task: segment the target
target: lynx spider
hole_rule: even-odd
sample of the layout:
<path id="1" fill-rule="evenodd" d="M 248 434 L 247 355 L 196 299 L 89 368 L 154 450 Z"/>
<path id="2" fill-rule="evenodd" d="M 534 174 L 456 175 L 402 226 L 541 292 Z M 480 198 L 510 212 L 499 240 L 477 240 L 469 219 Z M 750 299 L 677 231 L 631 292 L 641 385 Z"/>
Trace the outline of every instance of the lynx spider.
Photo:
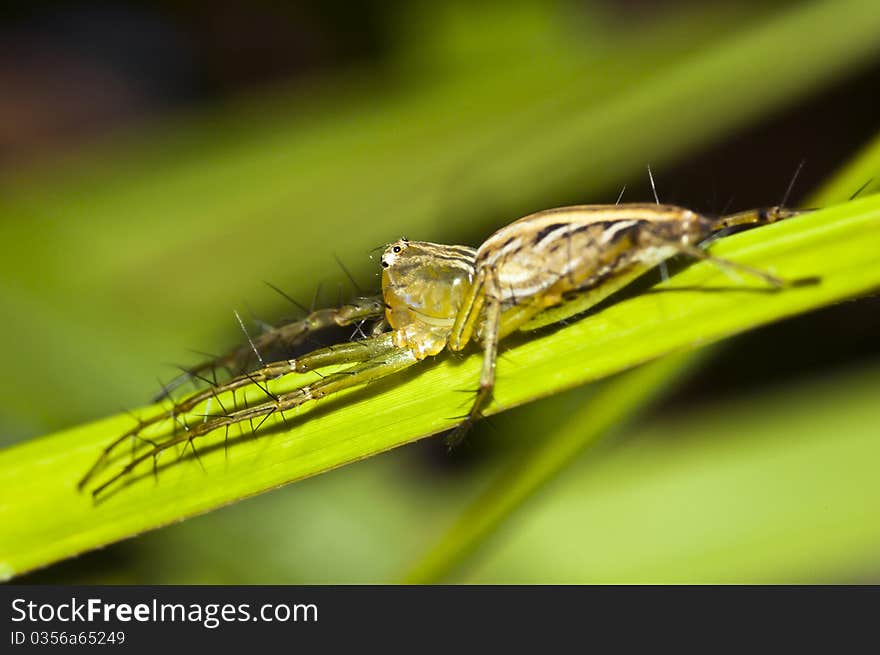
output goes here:
<path id="1" fill-rule="evenodd" d="M 379 297 L 362 298 L 337 308 L 312 311 L 306 318 L 268 331 L 220 358 L 189 369 L 188 375 L 205 379 L 202 374 L 213 365 L 232 366 L 246 355 L 277 343 L 296 344 L 311 333 L 328 327 L 374 321 L 371 335 L 363 339 L 321 348 L 292 359 L 276 361 L 196 392 L 174 403 L 172 408 L 142 420 L 110 443 L 78 485 L 82 490 L 107 465 L 112 455 L 128 438 L 141 441 L 128 463 L 92 489 L 94 497 L 150 459 L 175 446 L 193 446 L 193 440 L 221 428 L 258 418 L 257 430 L 268 417 L 343 390 L 364 385 L 394 374 L 445 350 L 460 351 L 473 341 L 483 348 L 483 364 L 474 401 L 450 440 L 457 441 L 487 406 L 494 386 L 498 342 L 516 331 L 536 329 L 581 313 L 651 269 L 680 254 L 744 272 L 779 290 L 793 283 L 769 273 L 708 254 L 699 244 L 731 227 L 764 225 L 801 213 L 779 207 L 751 210 L 714 219 L 671 204 L 630 204 L 565 206 L 528 215 L 496 231 L 478 248 L 399 239 L 385 248 L 381 257 L 382 291 Z M 267 400 L 248 407 L 237 407 L 178 430 L 179 419 L 223 393 L 255 386 L 265 391 Z M 289 392 L 275 395 L 265 385 L 269 380 L 340 365 L 348 366 Z M 141 435 L 145 428 L 167 420 L 175 426 L 171 435 L 161 443 Z"/>

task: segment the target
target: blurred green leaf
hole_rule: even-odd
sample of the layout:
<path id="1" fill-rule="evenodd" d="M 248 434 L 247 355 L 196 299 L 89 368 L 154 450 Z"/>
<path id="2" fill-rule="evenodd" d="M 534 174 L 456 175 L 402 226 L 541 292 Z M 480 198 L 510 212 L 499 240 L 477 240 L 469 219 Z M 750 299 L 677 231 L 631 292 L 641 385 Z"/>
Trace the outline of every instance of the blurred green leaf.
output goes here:
<path id="1" fill-rule="evenodd" d="M 555 482 L 552 493 L 537 496 L 498 539 L 493 541 L 457 580 L 473 583 L 778 583 L 832 583 L 865 581 L 876 575 L 880 545 L 880 525 L 875 518 L 880 501 L 880 476 L 875 475 L 880 451 L 880 405 L 877 401 L 880 367 L 876 361 L 854 370 L 836 371 L 806 382 L 796 381 L 744 397 L 693 407 L 686 415 L 670 414 L 631 430 L 615 448 L 581 459 Z"/>

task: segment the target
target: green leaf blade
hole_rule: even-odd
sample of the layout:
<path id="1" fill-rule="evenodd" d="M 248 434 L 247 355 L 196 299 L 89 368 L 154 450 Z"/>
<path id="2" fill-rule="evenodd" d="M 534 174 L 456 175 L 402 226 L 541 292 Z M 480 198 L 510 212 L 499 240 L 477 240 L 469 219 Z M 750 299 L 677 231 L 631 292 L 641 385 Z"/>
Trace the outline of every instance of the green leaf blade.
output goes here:
<path id="1" fill-rule="evenodd" d="M 6 577 L 203 512 L 248 496 L 388 450 L 450 427 L 471 399 L 455 390 L 472 388 L 481 364 L 477 352 L 462 361 L 446 354 L 400 378 L 386 380 L 372 388 L 346 392 L 290 419 L 292 425 L 254 439 L 237 438 L 225 456 L 222 435 L 209 435 L 198 446 L 204 472 L 190 455 L 160 471 L 155 483 L 147 465 L 137 470 L 132 482 L 93 505 L 90 495 L 76 493 L 76 482 L 107 443 L 131 424 L 131 417 L 119 416 L 0 451 L 0 564 Z M 687 350 L 763 324 L 880 288 L 880 196 L 872 196 L 723 240 L 712 249 L 716 254 L 794 278 L 821 275 L 821 283 L 769 294 L 756 285 L 747 290 L 710 264 L 697 263 L 648 292 L 627 299 L 551 333 L 526 336 L 505 351 L 498 364 L 498 384 L 491 413 L 604 377 L 671 352 Z M 35 525 L 33 516 L 54 517 Z"/>

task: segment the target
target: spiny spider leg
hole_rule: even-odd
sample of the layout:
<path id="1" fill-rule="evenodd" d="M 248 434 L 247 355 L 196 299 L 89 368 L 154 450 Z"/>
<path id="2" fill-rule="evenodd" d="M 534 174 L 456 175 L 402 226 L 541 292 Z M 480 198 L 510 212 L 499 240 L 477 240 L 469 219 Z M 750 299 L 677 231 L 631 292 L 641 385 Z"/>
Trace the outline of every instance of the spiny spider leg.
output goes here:
<path id="1" fill-rule="evenodd" d="M 468 413 L 447 438 L 447 444 L 450 448 L 461 442 L 473 423 L 480 417 L 480 412 L 491 396 L 495 380 L 495 367 L 497 351 L 497 342 L 501 319 L 501 302 L 493 287 L 489 285 L 487 270 L 479 271 L 452 328 L 449 345 L 453 351 L 461 350 L 474 336 L 478 325 L 481 330 L 481 338 L 484 355 L 479 383 L 475 399 Z M 482 324 L 477 320 L 482 318 Z"/>
<path id="2" fill-rule="evenodd" d="M 715 256 L 704 250 L 710 239 L 703 240 L 702 247 L 687 242 L 661 237 L 648 231 L 643 235 L 646 245 L 666 246 L 677 249 L 680 253 L 696 259 L 711 262 L 723 269 L 737 270 L 762 280 L 772 287 L 779 289 L 798 285 L 802 280 L 789 280 L 781 278 L 761 269 L 756 268 L 734 261 Z M 748 210 L 714 219 L 710 224 L 710 237 L 730 228 L 745 226 L 755 226 L 769 224 L 803 214 L 803 210 L 793 210 L 778 206 Z M 787 195 L 803 164 L 801 162 L 790 185 Z"/>
<path id="3" fill-rule="evenodd" d="M 165 385 L 162 390 L 153 400 L 158 401 L 168 397 L 170 393 L 184 383 L 210 369 L 225 368 L 232 372 L 243 370 L 254 355 L 254 349 L 258 352 L 275 348 L 281 345 L 292 346 L 299 344 L 312 333 L 332 326 L 345 326 L 361 321 L 382 318 L 385 308 L 381 298 L 359 298 L 353 302 L 340 307 L 313 311 L 307 316 L 300 320 L 285 324 L 249 338 L 250 342 L 243 344 L 215 359 L 204 362 L 189 368 Z"/>
<path id="4" fill-rule="evenodd" d="M 208 416 L 206 421 L 182 434 L 165 435 L 168 445 L 179 444 L 207 431 L 232 424 L 253 423 L 254 418 L 300 405 L 307 398 L 302 395 L 311 392 L 321 395 L 383 377 L 443 350 L 462 297 L 469 285 L 473 270 L 474 249 L 464 246 L 410 242 L 402 239 L 386 247 L 382 260 L 382 300 L 368 299 L 363 312 L 333 311 L 333 322 L 353 321 L 365 316 L 377 319 L 372 329 L 373 336 L 357 342 L 345 343 L 318 350 L 294 360 L 275 363 L 193 395 L 149 420 L 152 424 L 168 418 L 175 419 L 192 411 L 198 403 L 216 397 L 219 403 L 221 391 L 232 393 L 232 411 L 219 416 Z M 374 365 L 362 373 L 358 367 L 324 376 L 316 385 L 304 385 L 297 391 L 277 397 L 262 383 L 273 377 L 336 364 L 345 365 L 375 359 Z M 81 488 L 103 468 L 118 445 L 147 426 L 142 422 L 110 444 L 80 483 Z M 240 405 L 235 402 L 235 391 L 258 388 L 279 405 L 265 404 L 258 410 L 250 410 L 248 394 L 244 393 Z M 166 448 L 165 443 L 135 454 L 135 459 L 156 455 Z M 381 318 L 375 315 L 381 309 L 385 315 Z M 324 312 L 315 312 L 316 317 L 326 316 Z"/>
<path id="5" fill-rule="evenodd" d="M 810 210 L 794 210 L 779 206 L 775 206 L 767 208 L 752 209 L 720 217 L 711 221 L 711 232 L 715 233 L 728 228 L 743 226 L 759 226 L 798 216 Z"/>
<path id="6" fill-rule="evenodd" d="M 217 397 L 221 394 L 256 385 L 265 390 L 260 384 L 291 373 L 303 373 L 327 366 L 360 362 L 379 356 L 393 349 L 394 345 L 390 334 L 385 334 L 359 341 L 335 345 L 313 351 L 298 358 L 274 362 L 252 372 L 231 379 L 225 382 L 194 393 L 174 404 L 172 408 L 145 419 L 139 419 L 136 425 L 119 436 L 104 449 L 97 460 L 78 484 L 78 488 L 82 489 L 107 460 L 117 447 L 131 437 L 135 437 L 150 444 L 156 449 L 155 442 L 141 438 L 140 433 L 147 427 L 168 419 L 175 420 L 178 416 L 185 415 L 201 403 Z"/>
<path id="7" fill-rule="evenodd" d="M 92 495 L 96 496 L 129 473 L 144 461 L 157 458 L 161 453 L 180 444 L 192 444 L 193 440 L 222 427 L 262 417 L 264 421 L 276 412 L 282 412 L 340 391 L 369 383 L 408 368 L 418 361 L 414 353 L 406 349 L 390 348 L 383 342 L 375 344 L 378 355 L 348 369 L 333 373 L 315 382 L 288 393 L 278 395 L 275 399 L 199 423 L 185 431 L 151 448 L 133 459 L 115 474 L 92 491 Z"/>
<path id="8" fill-rule="evenodd" d="M 768 272 L 737 262 L 715 256 L 697 246 L 656 238 L 655 242 L 657 246 L 667 246 L 676 248 L 680 253 L 699 260 L 711 262 L 723 269 L 737 270 L 762 280 L 772 287 L 779 289 L 794 285 L 792 281 L 780 278 Z M 647 241 L 651 240 L 650 236 Z"/>
<path id="9" fill-rule="evenodd" d="M 495 377 L 498 343 L 503 338 L 529 324 L 532 319 L 543 312 L 544 308 L 541 304 L 521 303 L 503 311 L 501 301 L 493 283 L 486 286 L 488 290 L 483 293 L 484 300 L 479 303 L 483 308 L 482 315 L 483 322 L 480 326 L 481 344 L 484 353 L 479 384 L 472 406 L 462 421 L 446 438 L 447 444 L 451 449 L 461 442 L 474 422 L 482 417 L 481 412 L 491 397 L 495 384 Z M 474 322 L 465 317 L 460 328 L 453 327 L 453 333 L 450 339 L 450 349 L 462 348 L 473 336 Z M 479 289 L 482 283 L 475 283 L 475 289 Z M 495 274 L 486 277 L 490 280 L 495 279 Z M 593 295 L 592 304 L 599 302 Z M 603 295 L 611 294 L 602 288 Z"/>

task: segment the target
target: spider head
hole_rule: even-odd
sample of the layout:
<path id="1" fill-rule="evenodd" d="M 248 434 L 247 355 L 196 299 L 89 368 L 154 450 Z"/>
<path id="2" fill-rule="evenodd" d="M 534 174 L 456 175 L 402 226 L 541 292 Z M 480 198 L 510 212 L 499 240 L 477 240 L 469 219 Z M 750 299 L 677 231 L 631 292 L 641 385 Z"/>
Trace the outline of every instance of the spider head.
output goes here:
<path id="1" fill-rule="evenodd" d="M 381 266 L 386 269 L 390 268 L 395 266 L 401 258 L 405 256 L 404 253 L 408 250 L 410 243 L 406 237 L 402 237 L 402 238 L 387 246 L 381 258 Z"/>

